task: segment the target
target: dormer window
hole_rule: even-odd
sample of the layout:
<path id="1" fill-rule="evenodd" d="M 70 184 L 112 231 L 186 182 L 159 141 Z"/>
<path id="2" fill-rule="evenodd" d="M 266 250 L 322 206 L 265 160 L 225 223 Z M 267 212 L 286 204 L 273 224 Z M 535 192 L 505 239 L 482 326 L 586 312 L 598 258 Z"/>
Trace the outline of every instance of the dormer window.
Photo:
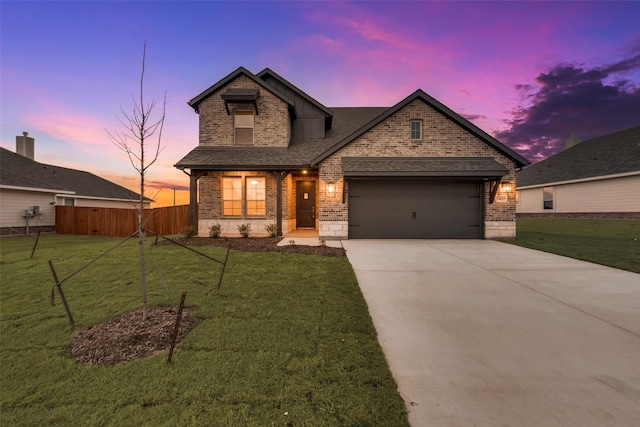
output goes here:
<path id="1" fill-rule="evenodd" d="M 235 111 L 234 114 L 235 140 L 235 145 L 253 145 L 253 141 L 254 115 L 253 111 Z"/>
<path id="2" fill-rule="evenodd" d="M 411 121 L 410 126 L 411 140 L 421 140 L 422 138 L 422 122 L 419 120 L 415 120 Z"/>

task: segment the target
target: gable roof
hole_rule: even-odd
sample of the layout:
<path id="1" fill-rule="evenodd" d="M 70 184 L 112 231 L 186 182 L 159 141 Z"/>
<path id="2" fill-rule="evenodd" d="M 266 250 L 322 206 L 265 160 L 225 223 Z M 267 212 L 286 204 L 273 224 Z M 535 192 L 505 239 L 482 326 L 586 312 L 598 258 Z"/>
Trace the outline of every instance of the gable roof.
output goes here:
<path id="1" fill-rule="evenodd" d="M 273 94 L 288 104 L 292 114 L 295 115 L 295 106 L 294 101 L 272 88 L 263 80 L 258 78 L 245 68 L 241 66 L 237 69 L 195 97 L 187 102 L 198 114 L 199 110 L 199 104 L 207 98 L 234 80 L 241 76 L 245 76 L 261 87 Z"/>
<path id="2" fill-rule="evenodd" d="M 580 143 L 542 161 L 524 169 L 516 174 L 517 188 L 585 179 L 604 176 L 633 173 L 640 173 L 640 125 L 632 128 L 588 140 Z"/>
<path id="3" fill-rule="evenodd" d="M 265 80 L 269 77 L 273 78 L 281 84 L 288 88 L 292 91 L 312 104 L 325 113 L 327 116 L 332 117 L 333 115 L 333 111 L 322 104 L 301 90 L 284 78 L 269 68 L 265 68 L 264 70 L 257 74 L 258 78 Z"/>
<path id="4" fill-rule="evenodd" d="M 324 152 L 386 109 L 382 107 L 337 107 L 331 110 L 334 115 L 332 127 L 326 134 L 325 138 L 317 139 L 292 140 L 288 147 L 271 147 L 207 146 L 199 145 L 174 165 L 180 169 L 188 169 L 195 168 L 205 170 L 235 170 L 248 168 L 270 170 L 282 168 L 287 169 L 302 169 L 311 167 L 311 160 Z"/>
<path id="5" fill-rule="evenodd" d="M 389 108 L 370 121 L 318 156 L 311 161 L 312 164 L 317 164 L 342 148 L 415 100 L 421 100 L 454 122 L 479 138 L 486 143 L 512 160 L 516 165 L 516 167 L 522 167 L 528 165 L 529 161 L 479 128 L 450 109 L 420 89 L 419 89 L 395 105 Z"/>
<path id="6" fill-rule="evenodd" d="M 24 189 L 32 189 L 47 190 L 58 193 L 65 193 L 79 196 L 123 200 L 138 200 L 140 195 L 112 182 L 88 172 L 40 163 L 1 147 L 0 148 L 0 187 L 12 187 Z M 147 198 L 148 202 L 152 200 Z"/>

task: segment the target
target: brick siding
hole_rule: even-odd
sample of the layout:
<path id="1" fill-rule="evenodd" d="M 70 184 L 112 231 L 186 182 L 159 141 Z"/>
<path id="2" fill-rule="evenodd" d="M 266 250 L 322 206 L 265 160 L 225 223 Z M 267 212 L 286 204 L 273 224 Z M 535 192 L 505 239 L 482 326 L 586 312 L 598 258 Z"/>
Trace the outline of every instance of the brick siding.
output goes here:
<path id="1" fill-rule="evenodd" d="M 490 184 L 484 183 L 484 204 L 485 238 L 509 238 L 515 236 L 515 169 L 512 161 L 420 100 L 415 100 L 322 162 L 320 166 L 320 196 L 322 200 L 319 210 L 321 239 L 325 230 L 333 233 L 324 237 L 347 237 L 344 225 L 348 220 L 348 182 L 344 190 L 344 204 L 342 194 L 345 184 L 342 174 L 341 157 L 492 157 L 510 171 L 502 180 L 511 184 L 511 189 L 508 193 L 499 193 L 507 196 L 507 202 L 489 204 Z M 410 139 L 410 124 L 411 120 L 421 120 L 423 124 L 422 140 L 416 141 Z M 327 184 L 335 184 L 337 195 L 330 197 L 326 190 Z M 338 236 L 338 224 L 342 227 L 343 236 Z"/>
<path id="2" fill-rule="evenodd" d="M 254 111 L 254 146 L 269 147 L 287 147 L 290 139 L 290 121 L 287 103 L 264 88 L 258 85 L 246 76 L 240 76 L 214 94 L 205 99 L 199 105 L 199 144 L 210 146 L 234 146 L 234 111 Z M 224 101 L 220 95 L 228 88 L 255 88 L 261 90 L 257 103 L 258 111 L 256 115 L 253 103 L 228 103 L 230 114 L 226 111 Z"/>

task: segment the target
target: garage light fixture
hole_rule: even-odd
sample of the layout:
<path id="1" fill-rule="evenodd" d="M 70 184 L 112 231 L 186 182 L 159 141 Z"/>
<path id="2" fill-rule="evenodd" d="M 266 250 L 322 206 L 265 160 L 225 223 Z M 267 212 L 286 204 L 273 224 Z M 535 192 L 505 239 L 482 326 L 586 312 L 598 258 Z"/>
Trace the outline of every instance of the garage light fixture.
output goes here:
<path id="1" fill-rule="evenodd" d="M 500 192 L 504 193 L 506 192 L 510 192 L 512 189 L 511 185 L 508 183 L 501 183 L 500 188 Z"/>
<path id="2" fill-rule="evenodd" d="M 327 184 L 327 192 L 332 195 L 334 194 L 335 190 L 335 185 L 333 184 Z"/>

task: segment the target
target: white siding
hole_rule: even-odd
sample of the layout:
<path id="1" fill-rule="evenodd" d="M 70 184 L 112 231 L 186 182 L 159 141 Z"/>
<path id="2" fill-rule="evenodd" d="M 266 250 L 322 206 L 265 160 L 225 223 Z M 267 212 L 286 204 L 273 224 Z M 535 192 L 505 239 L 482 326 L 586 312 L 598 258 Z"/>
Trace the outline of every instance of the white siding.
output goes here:
<path id="1" fill-rule="evenodd" d="M 41 215 L 37 217 L 29 218 L 29 226 L 51 226 L 55 225 L 55 207 L 51 204 L 55 199 L 55 195 L 51 193 L 25 191 L 2 188 L 0 191 L 0 227 L 26 227 L 25 210 L 32 210 L 33 206 L 39 206 Z"/>
<path id="2" fill-rule="evenodd" d="M 615 178 L 598 181 L 593 181 L 556 186 L 555 212 L 562 213 L 585 212 L 640 212 L 640 175 L 625 177 Z"/>
<path id="3" fill-rule="evenodd" d="M 578 213 L 623 212 L 640 212 L 640 175 L 558 185 L 553 186 L 555 190 L 553 210 L 543 210 L 543 187 L 519 190 L 520 203 L 516 207 L 516 213 Z"/>
<path id="4" fill-rule="evenodd" d="M 516 213 L 531 213 L 554 212 L 551 210 L 543 210 L 543 186 L 538 188 L 534 188 L 522 190 L 517 190 L 519 193 L 519 204 L 516 205 Z"/>
<path id="5" fill-rule="evenodd" d="M 130 201 L 101 200 L 99 199 L 91 199 L 75 198 L 75 206 L 80 207 L 91 207 L 114 208 L 133 208 L 137 205 L 135 201 L 128 202 Z"/>

